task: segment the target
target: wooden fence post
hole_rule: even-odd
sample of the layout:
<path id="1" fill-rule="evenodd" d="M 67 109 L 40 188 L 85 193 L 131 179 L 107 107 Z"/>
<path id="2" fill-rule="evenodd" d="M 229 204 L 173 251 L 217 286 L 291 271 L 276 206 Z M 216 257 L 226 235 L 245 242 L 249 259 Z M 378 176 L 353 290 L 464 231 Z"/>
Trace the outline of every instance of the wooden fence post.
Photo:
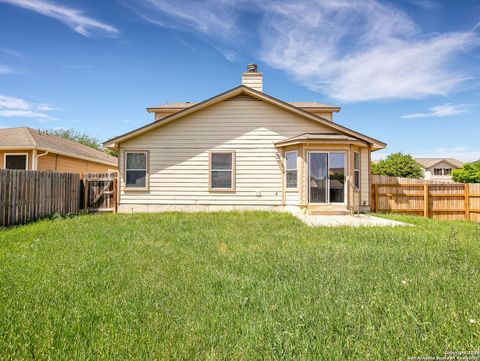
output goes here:
<path id="1" fill-rule="evenodd" d="M 424 217 L 429 217 L 429 186 L 426 182 L 424 185 Z"/>
<path id="2" fill-rule="evenodd" d="M 466 220 L 470 220 L 470 204 L 469 200 L 470 196 L 469 188 L 469 184 L 464 184 L 464 200 L 465 218 Z"/>

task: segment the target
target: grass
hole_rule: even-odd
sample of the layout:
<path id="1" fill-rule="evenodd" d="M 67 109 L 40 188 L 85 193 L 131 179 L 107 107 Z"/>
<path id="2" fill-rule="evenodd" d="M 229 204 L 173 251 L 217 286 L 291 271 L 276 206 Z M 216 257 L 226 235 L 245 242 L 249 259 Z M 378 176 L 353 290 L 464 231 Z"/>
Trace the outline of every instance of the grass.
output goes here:
<path id="1" fill-rule="evenodd" d="M 386 228 L 308 228 L 290 214 L 246 212 L 242 213 L 103 215 L 84 215 L 69 219 L 49 220 L 0 231 L 0 359 L 168 359 L 233 360 L 279 359 L 284 360 L 405 359 L 409 356 L 443 356 L 446 351 L 479 350 L 480 340 L 480 223 L 438 221 L 404 216 L 391 216 L 387 218 L 415 223 L 416 227 Z"/>

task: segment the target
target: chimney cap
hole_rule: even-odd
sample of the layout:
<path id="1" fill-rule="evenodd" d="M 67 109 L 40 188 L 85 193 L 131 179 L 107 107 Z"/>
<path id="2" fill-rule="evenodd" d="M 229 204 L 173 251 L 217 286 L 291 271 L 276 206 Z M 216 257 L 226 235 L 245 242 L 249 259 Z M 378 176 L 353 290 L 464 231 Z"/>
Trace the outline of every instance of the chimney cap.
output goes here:
<path id="1" fill-rule="evenodd" d="M 251 72 L 256 73 L 257 71 L 257 64 L 255 64 L 251 63 L 253 64 L 248 64 L 247 67 L 247 72 Z"/>

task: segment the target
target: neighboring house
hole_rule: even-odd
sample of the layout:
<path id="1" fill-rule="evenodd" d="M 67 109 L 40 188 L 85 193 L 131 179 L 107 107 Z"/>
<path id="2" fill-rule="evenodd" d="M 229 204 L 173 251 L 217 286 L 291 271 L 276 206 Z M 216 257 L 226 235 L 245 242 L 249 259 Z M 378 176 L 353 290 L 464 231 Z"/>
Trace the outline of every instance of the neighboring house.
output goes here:
<path id="1" fill-rule="evenodd" d="M 416 162 L 420 164 L 423 170 L 425 179 L 430 180 L 448 181 L 452 181 L 451 175 L 453 170 L 464 167 L 461 161 L 451 158 L 414 158 Z"/>
<path id="2" fill-rule="evenodd" d="M 104 172 L 117 170 L 117 158 L 76 142 L 52 135 L 45 132 L 25 127 L 9 128 L 0 129 L 0 169 L 16 169 L 37 170 L 80 173 L 91 172 Z"/>
<path id="3" fill-rule="evenodd" d="M 256 71 L 256 65 L 251 64 L 242 76 L 242 85 L 199 103 L 176 103 L 147 108 L 154 116 L 154 122 L 105 142 L 105 146 L 119 151 L 119 211 L 129 212 L 134 211 L 264 209 L 290 209 L 294 211 L 347 213 L 356 200 L 367 210 L 370 202 L 369 196 L 371 152 L 384 148 L 387 144 L 333 122 L 332 114 L 341 110 L 337 107 L 315 103 L 288 103 L 263 93 L 262 74 Z"/>

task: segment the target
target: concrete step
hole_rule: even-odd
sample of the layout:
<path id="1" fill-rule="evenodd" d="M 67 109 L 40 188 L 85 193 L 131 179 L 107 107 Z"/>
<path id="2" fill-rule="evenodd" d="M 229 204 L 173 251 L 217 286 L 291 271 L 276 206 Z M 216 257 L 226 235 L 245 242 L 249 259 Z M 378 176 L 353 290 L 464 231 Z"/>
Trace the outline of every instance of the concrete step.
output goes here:
<path id="1" fill-rule="evenodd" d="M 309 215 L 350 215 L 351 213 L 351 211 L 347 210 L 330 210 L 326 209 L 324 210 L 308 210 L 307 213 Z"/>

